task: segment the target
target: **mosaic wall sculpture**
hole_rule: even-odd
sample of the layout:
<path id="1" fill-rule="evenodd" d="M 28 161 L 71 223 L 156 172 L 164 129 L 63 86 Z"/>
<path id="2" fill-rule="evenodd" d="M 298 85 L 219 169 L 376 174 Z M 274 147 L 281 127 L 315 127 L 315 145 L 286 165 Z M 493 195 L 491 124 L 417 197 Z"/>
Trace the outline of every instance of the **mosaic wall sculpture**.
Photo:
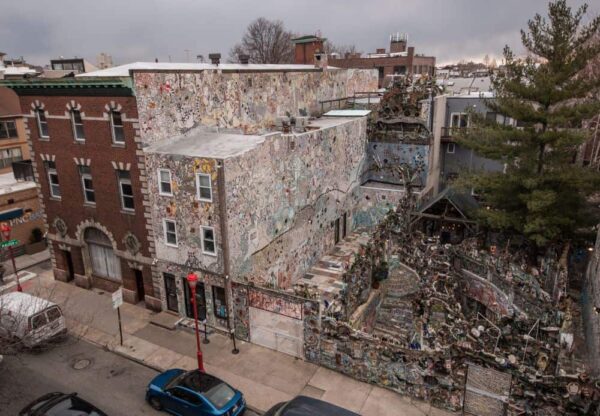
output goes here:
<path id="1" fill-rule="evenodd" d="M 145 144 L 177 135 L 196 126 L 213 126 L 238 130 L 247 133 L 259 133 L 273 125 L 277 116 L 310 114 L 320 110 L 319 100 L 348 97 L 356 91 L 375 91 L 377 87 L 377 70 L 356 70 L 332 69 L 321 72 L 278 72 L 226 73 L 219 71 L 206 71 L 194 73 L 134 73 L 134 80 L 138 104 L 141 135 Z"/>
<path id="2" fill-rule="evenodd" d="M 395 167 L 400 164 L 404 164 L 410 166 L 415 175 L 412 181 L 412 185 L 416 187 L 424 187 L 427 180 L 427 176 L 429 160 L 429 150 L 430 146 L 427 144 L 412 144 L 393 142 L 387 142 L 380 141 L 376 142 L 369 142 L 367 149 L 368 156 L 368 160 L 364 174 L 364 180 L 371 180 L 395 184 L 402 184 L 403 182 L 399 173 Z"/>
<path id="3" fill-rule="evenodd" d="M 327 250 L 334 245 L 333 222 L 345 212 L 351 213 L 360 198 L 360 178 L 365 156 L 366 134 L 366 118 L 342 120 L 335 126 L 299 134 L 276 134 L 267 136 L 263 144 L 241 155 L 225 161 L 225 186 L 227 197 L 228 234 L 230 238 L 230 261 L 233 278 L 244 278 L 273 287 L 287 288 L 300 276 Z"/>
<path id="4" fill-rule="evenodd" d="M 192 269 L 200 269 L 215 273 L 223 273 L 223 262 L 221 246 L 220 213 L 218 197 L 217 172 L 215 159 L 185 157 L 177 155 L 167 155 L 155 153 L 146 153 L 146 160 L 148 172 L 149 196 L 152 214 L 152 221 L 156 247 L 156 254 L 159 259 L 190 267 Z M 212 202 L 198 201 L 196 187 L 196 173 L 205 173 L 211 175 L 212 183 Z M 203 226 L 213 227 L 215 232 L 216 250 L 216 255 L 204 254 L 202 248 L 201 234 Z M 172 196 L 160 195 L 158 185 L 158 168 L 168 169 L 171 173 Z M 177 246 L 168 245 L 165 240 L 164 219 L 176 221 L 177 231 Z"/>

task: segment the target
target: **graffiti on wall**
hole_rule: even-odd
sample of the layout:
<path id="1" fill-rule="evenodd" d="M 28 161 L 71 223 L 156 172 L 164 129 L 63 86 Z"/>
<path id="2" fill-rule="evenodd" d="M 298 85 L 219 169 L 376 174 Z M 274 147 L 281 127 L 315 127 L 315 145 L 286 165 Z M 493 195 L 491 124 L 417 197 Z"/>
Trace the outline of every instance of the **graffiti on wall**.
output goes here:
<path id="1" fill-rule="evenodd" d="M 302 304 L 297 302 L 293 302 L 289 300 L 261 290 L 250 288 L 249 291 L 249 305 L 252 307 L 279 314 L 300 320 L 302 319 Z"/>

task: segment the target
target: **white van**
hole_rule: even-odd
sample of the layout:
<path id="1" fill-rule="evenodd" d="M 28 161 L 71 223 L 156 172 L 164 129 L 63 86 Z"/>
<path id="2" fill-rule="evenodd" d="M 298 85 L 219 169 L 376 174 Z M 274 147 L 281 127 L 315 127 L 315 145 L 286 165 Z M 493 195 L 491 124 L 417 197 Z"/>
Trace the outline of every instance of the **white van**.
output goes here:
<path id="1" fill-rule="evenodd" d="M 12 292 L 0 296 L 0 336 L 15 338 L 21 341 L 24 346 L 28 347 L 32 347 L 55 337 L 66 333 L 65 319 L 59 306 L 52 302 L 21 292 Z"/>

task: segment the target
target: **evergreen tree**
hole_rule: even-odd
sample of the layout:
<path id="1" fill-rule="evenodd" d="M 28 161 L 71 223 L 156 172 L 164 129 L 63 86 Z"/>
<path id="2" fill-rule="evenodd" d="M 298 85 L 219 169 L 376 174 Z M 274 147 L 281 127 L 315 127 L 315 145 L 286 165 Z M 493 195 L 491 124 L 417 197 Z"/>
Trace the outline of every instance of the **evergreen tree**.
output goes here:
<path id="1" fill-rule="evenodd" d="M 506 163 L 505 172 L 470 174 L 465 181 L 482 195 L 481 219 L 488 227 L 523 234 L 539 247 L 569 239 L 582 228 L 595 224 L 598 220 L 588 201 L 592 193 L 600 191 L 600 179 L 597 172 L 573 164 L 579 146 L 587 139 L 587 132 L 582 129 L 582 121 L 590 118 L 600 111 L 600 103 L 597 96 L 600 79 L 581 76 L 590 59 L 600 54 L 600 42 L 593 41 L 600 28 L 600 17 L 593 18 L 587 25 L 581 22 L 587 11 L 587 4 L 573 12 L 564 0 L 559 0 L 549 4 L 548 18 L 537 15 L 528 22 L 528 31 L 521 31 L 522 42 L 528 53 L 528 58 L 518 59 L 507 45 L 504 50 L 505 66 L 492 78 L 495 97 L 485 103 L 491 110 L 519 122 L 519 127 L 504 125 L 475 114 L 471 115 L 471 127 L 458 138 L 459 143 L 486 157 Z"/>

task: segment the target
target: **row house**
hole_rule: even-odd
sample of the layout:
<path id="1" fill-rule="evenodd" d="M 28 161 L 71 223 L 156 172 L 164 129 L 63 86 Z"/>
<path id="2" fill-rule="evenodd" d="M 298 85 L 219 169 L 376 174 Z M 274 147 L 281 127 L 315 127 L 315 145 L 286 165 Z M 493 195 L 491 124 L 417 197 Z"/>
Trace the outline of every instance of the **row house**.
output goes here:
<path id="1" fill-rule="evenodd" d="M 191 270 L 199 275 L 198 305 L 200 316 L 215 328 L 225 328 L 230 314 L 228 281 L 251 281 L 277 288 L 289 288 L 322 254 L 353 228 L 353 207 L 357 201 L 366 143 L 366 117 L 308 121 L 309 115 L 319 113 L 320 101 L 349 97 L 356 91 L 374 91 L 377 87 L 377 71 L 316 68 L 311 65 L 198 64 L 136 63 L 54 81 L 14 81 L 7 85 L 19 94 L 30 140 L 34 169 L 40 188 L 56 278 L 84 286 L 115 290 L 122 285 L 126 302 L 145 301 L 147 307 L 171 312 L 181 317 L 192 316 L 188 289 L 183 280 Z M 276 127 L 286 115 L 296 119 L 296 127 L 287 133 Z"/>
<path id="2" fill-rule="evenodd" d="M 82 79 L 70 78 L 54 80 L 19 80 L 4 82 L 5 86 L 16 92 L 20 99 L 20 106 L 29 140 L 29 147 L 35 179 L 38 184 L 40 204 L 43 209 L 55 278 L 64 281 L 74 281 L 77 285 L 88 288 L 97 287 L 110 292 L 122 287 L 125 300 L 132 303 L 144 302 L 148 308 L 161 309 L 160 302 L 155 293 L 152 282 L 151 265 L 153 257 L 150 235 L 146 227 L 144 208 L 147 199 L 144 195 L 144 159 L 142 155 L 135 95 L 128 79 Z"/>

